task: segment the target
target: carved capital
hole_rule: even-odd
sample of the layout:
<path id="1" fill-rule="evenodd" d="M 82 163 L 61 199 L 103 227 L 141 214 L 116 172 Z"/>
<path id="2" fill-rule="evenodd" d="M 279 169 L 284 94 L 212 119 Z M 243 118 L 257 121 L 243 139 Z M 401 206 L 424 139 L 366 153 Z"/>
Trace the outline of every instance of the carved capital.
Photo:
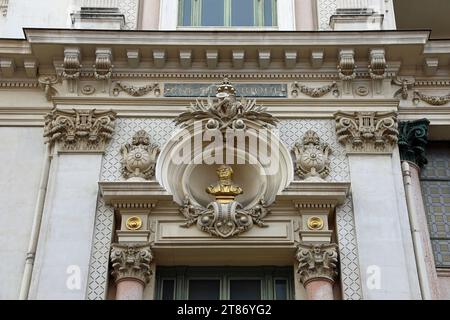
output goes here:
<path id="1" fill-rule="evenodd" d="M 149 281 L 152 273 L 150 269 L 150 264 L 153 260 L 153 256 L 151 251 L 150 244 L 126 243 L 128 244 L 112 244 L 110 257 L 112 270 L 111 274 L 115 279 L 116 282 L 129 278 L 140 281 L 146 285 Z"/>
<path id="2" fill-rule="evenodd" d="M 401 160 L 409 161 L 414 163 L 420 167 L 423 167 L 423 165 L 427 164 L 427 160 L 425 156 L 425 148 L 428 142 L 427 136 L 428 132 L 429 120 L 425 119 L 418 119 L 420 120 L 408 121 L 403 121 L 399 123 L 399 140 L 398 142 Z"/>
<path id="3" fill-rule="evenodd" d="M 71 80 L 78 79 L 80 76 L 82 64 L 81 66 L 81 53 L 79 48 L 65 48 L 64 53 L 64 61 L 62 65 L 63 69 L 62 73 L 62 77 L 67 80 Z"/>
<path id="4" fill-rule="evenodd" d="M 309 129 L 305 134 L 301 142 L 297 142 L 293 147 L 293 151 L 295 158 L 295 169 L 298 176 L 309 181 L 322 181 L 329 173 L 330 169 L 329 165 L 330 165 L 329 155 L 331 151 L 328 144 L 320 142 L 320 136 L 315 132 Z"/>
<path id="5" fill-rule="evenodd" d="M 45 116 L 44 136 L 48 144 L 59 143 L 59 151 L 66 152 L 103 152 L 107 143 L 112 136 L 115 123 L 116 113 L 111 110 L 106 111 L 86 110 L 64 110 L 54 109 Z"/>
<path id="6" fill-rule="evenodd" d="M 334 282 L 338 274 L 337 270 L 338 266 L 338 244 L 300 244 L 297 248 L 296 258 L 298 262 L 298 267 L 297 271 L 300 276 L 300 280 L 303 285 L 307 285 L 308 282 L 316 280 L 327 280 L 331 282 Z"/>
<path id="7" fill-rule="evenodd" d="M 338 141 L 346 146 L 347 152 L 356 153 L 391 153 L 398 140 L 398 125 L 396 112 L 356 112 L 352 113 L 338 112 L 334 115 L 336 123 L 336 129 Z"/>
<path id="8" fill-rule="evenodd" d="M 111 78 L 113 65 L 112 62 L 113 58 L 112 57 L 112 52 L 110 48 L 106 49 L 102 48 L 104 49 L 97 49 L 96 52 L 96 58 L 94 68 L 94 75 L 97 80 L 107 80 Z"/>
<path id="9" fill-rule="evenodd" d="M 158 146 L 150 143 L 150 138 L 147 132 L 141 129 L 140 131 L 136 132 L 132 139 L 131 144 L 129 143 L 125 144 L 121 149 L 122 159 L 122 175 L 127 179 L 135 178 L 138 180 L 148 180 L 154 176 L 155 170 L 156 160 L 160 150 Z"/>

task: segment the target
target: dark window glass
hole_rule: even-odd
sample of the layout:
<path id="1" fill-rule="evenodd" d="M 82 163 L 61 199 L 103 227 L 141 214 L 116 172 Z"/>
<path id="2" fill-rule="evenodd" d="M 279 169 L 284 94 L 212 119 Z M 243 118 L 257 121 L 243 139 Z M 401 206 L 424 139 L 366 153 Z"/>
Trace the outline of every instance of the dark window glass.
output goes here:
<path id="1" fill-rule="evenodd" d="M 230 300 L 261 300 L 261 280 L 230 280 Z"/>
<path id="2" fill-rule="evenodd" d="M 162 283 L 162 300 L 174 300 L 175 285 L 175 281 L 173 280 L 163 280 Z"/>
<path id="3" fill-rule="evenodd" d="M 189 300 L 220 300 L 220 280 L 189 280 Z"/>
<path id="4" fill-rule="evenodd" d="M 286 280 L 278 279 L 280 280 L 275 280 L 275 299 L 278 300 L 287 300 L 287 282 Z"/>
<path id="5" fill-rule="evenodd" d="M 224 26 L 224 0 L 204 0 L 202 4 L 202 15 L 201 26 Z"/>
<path id="6" fill-rule="evenodd" d="M 253 0 L 232 0 L 231 11 L 231 26 L 254 26 L 254 4 Z"/>
<path id="7" fill-rule="evenodd" d="M 192 3 L 190 2 L 193 0 L 183 0 L 183 10 L 182 25 L 185 26 L 190 26 L 192 25 L 191 18 Z"/>

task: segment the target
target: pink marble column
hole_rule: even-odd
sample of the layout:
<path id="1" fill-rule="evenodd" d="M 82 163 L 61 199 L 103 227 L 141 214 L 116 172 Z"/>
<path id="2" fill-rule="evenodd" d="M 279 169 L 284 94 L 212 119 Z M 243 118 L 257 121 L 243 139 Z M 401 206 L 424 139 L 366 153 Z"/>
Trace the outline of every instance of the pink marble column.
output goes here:
<path id="1" fill-rule="evenodd" d="M 327 279 L 318 278 L 311 280 L 305 284 L 305 288 L 307 293 L 308 300 L 334 300 L 333 287 L 333 282 Z"/>
<path id="2" fill-rule="evenodd" d="M 150 244 L 146 243 L 117 243 L 112 245 L 110 258 L 112 270 L 112 275 L 115 279 L 116 283 L 116 300 L 142 300 L 145 286 L 149 282 L 151 275 L 150 264 L 153 259 L 152 253 L 150 248 Z"/>
<path id="3" fill-rule="evenodd" d="M 142 300 L 143 298 L 144 287 L 144 283 L 138 280 L 130 278 L 126 278 L 116 283 L 117 288 L 116 289 L 116 300 Z"/>

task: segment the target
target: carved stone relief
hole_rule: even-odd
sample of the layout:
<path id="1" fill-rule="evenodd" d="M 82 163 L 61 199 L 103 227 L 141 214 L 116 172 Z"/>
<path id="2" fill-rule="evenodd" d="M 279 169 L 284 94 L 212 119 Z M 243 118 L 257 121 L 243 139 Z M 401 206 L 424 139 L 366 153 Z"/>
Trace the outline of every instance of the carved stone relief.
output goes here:
<path id="1" fill-rule="evenodd" d="M 310 281 L 318 278 L 322 278 L 334 282 L 337 276 L 338 257 L 337 244 L 300 244 L 297 249 L 296 258 L 298 262 L 298 267 L 297 271 L 300 276 L 300 280 L 304 286 Z"/>
<path id="2" fill-rule="evenodd" d="M 150 264 L 153 260 L 153 256 L 149 244 L 135 244 L 130 243 L 126 244 L 113 244 L 111 247 L 111 255 L 110 255 L 112 270 L 111 274 L 114 277 L 116 282 L 126 278 L 131 278 L 142 281 L 145 284 L 149 282 L 151 275 Z"/>

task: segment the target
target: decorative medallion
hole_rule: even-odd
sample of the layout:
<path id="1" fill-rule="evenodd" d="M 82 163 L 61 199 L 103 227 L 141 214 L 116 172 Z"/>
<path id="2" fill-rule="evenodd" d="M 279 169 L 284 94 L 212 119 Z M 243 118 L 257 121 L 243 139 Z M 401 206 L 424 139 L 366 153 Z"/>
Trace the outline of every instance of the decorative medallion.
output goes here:
<path id="1" fill-rule="evenodd" d="M 319 230 L 323 229 L 324 223 L 323 219 L 319 217 L 310 217 L 307 222 L 307 225 L 310 230 Z"/>
<path id="2" fill-rule="evenodd" d="M 140 217 L 134 216 L 129 218 L 128 218 L 126 222 L 126 226 L 128 230 L 134 230 L 132 231 L 139 230 L 142 226 L 142 220 Z"/>
<path id="3" fill-rule="evenodd" d="M 133 136 L 131 144 L 127 143 L 121 148 L 122 160 L 122 174 L 124 178 L 129 179 L 134 178 L 138 180 L 149 180 L 154 176 L 155 172 L 156 159 L 160 151 L 158 146 L 150 143 L 150 138 L 146 131 L 140 130 Z"/>
<path id="4" fill-rule="evenodd" d="M 212 202 L 205 208 L 193 205 L 187 196 L 182 207 L 180 208 L 180 212 L 185 216 L 186 222 L 181 226 L 187 228 L 195 224 L 199 229 L 212 235 L 223 238 L 229 238 L 242 233 L 250 229 L 255 224 L 261 227 L 265 227 L 263 219 L 270 211 L 264 200 L 260 200 L 258 204 L 251 209 L 244 210 L 241 204 L 234 200 L 236 196 L 243 193 L 242 188 L 234 184 L 232 180 L 233 171 L 231 167 L 226 165 L 222 165 L 217 169 L 217 173 L 219 180 L 216 184 L 209 186 L 206 190 L 207 193 L 215 196 L 215 201 Z"/>
<path id="5" fill-rule="evenodd" d="M 295 168 L 298 176 L 308 181 L 312 181 L 317 180 L 322 181 L 324 177 L 328 175 L 330 171 L 330 164 L 329 155 L 332 151 L 327 144 L 321 142 L 317 133 L 309 129 L 305 134 L 301 142 L 298 142 L 294 145 L 293 150 L 295 157 Z"/>

